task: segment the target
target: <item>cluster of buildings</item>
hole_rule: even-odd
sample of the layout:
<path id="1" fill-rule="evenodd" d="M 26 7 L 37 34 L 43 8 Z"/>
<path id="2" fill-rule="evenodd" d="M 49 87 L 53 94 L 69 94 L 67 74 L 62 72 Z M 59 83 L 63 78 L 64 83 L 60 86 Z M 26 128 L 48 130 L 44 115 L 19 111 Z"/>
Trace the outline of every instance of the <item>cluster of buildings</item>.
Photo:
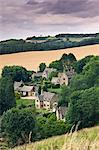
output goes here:
<path id="1" fill-rule="evenodd" d="M 73 68 L 69 68 L 71 69 L 69 70 L 65 73 L 66 72 L 60 73 L 59 72 L 57 77 L 52 77 L 51 83 L 55 85 L 59 84 L 60 85 L 66 84 L 65 85 L 67 86 L 69 84 L 72 77 L 75 73 Z M 32 77 L 32 78 L 36 78 L 34 77 L 39 78 L 43 78 L 48 79 L 51 72 L 55 72 L 58 70 L 51 68 L 47 68 L 42 72 L 38 72 L 33 74 Z"/>
<path id="2" fill-rule="evenodd" d="M 57 94 L 49 92 L 42 91 L 40 95 L 38 93 L 38 87 L 33 85 L 26 85 L 21 81 L 19 82 L 15 82 L 14 85 L 14 90 L 15 92 L 19 92 L 22 98 L 30 99 L 28 98 L 35 100 L 35 105 L 36 109 L 44 109 L 54 112 L 56 112 L 57 119 L 63 120 L 65 115 L 65 113 L 67 109 L 66 107 L 58 107 L 58 99 L 59 99 Z M 51 83 L 55 85 L 59 84 L 60 85 L 64 85 L 62 84 L 68 85 L 72 76 L 74 75 L 74 71 L 75 70 L 71 69 L 66 73 L 58 73 L 58 76 L 57 77 L 53 77 L 51 81 Z M 56 71 L 56 69 L 48 68 L 46 68 L 43 73 L 39 72 L 35 73 L 32 75 L 32 78 L 36 78 L 34 77 L 40 78 L 44 78 L 48 79 L 50 73 L 54 71 Z"/>

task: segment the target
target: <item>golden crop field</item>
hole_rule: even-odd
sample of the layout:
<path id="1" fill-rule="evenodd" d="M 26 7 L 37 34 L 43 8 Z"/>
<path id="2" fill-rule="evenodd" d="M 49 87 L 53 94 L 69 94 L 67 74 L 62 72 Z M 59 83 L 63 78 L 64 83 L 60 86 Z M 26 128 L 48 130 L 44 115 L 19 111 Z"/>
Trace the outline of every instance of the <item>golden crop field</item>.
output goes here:
<path id="1" fill-rule="evenodd" d="M 71 48 L 59 50 L 47 51 L 40 51 L 24 52 L 14 54 L 0 55 L 0 71 L 4 66 L 9 65 L 17 65 L 22 66 L 29 70 L 35 70 L 35 71 L 37 70 L 40 63 L 44 62 L 48 65 L 53 61 L 61 58 L 62 54 L 67 53 L 67 54 L 69 53 L 73 53 L 76 57 L 78 60 L 85 57 L 85 56 L 92 55 L 99 55 L 99 44 L 95 45 L 87 46 Z"/>

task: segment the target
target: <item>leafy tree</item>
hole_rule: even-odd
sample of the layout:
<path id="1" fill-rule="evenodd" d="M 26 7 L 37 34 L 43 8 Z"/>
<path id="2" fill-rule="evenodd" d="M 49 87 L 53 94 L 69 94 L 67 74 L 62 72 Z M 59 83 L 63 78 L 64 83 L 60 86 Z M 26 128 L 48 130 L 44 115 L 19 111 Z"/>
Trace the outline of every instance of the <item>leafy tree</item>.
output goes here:
<path id="1" fill-rule="evenodd" d="M 38 88 L 38 94 L 41 95 L 41 90 L 42 90 L 40 85 Z"/>
<path id="2" fill-rule="evenodd" d="M 71 80 L 70 85 L 71 91 L 80 90 L 85 89 L 89 87 L 87 83 L 87 80 L 84 75 L 80 74 L 78 74 L 74 76 Z"/>
<path id="3" fill-rule="evenodd" d="M 68 124 L 77 125 L 77 124 L 80 120 L 80 128 L 93 126 L 94 125 L 99 122 L 99 88 L 92 87 L 92 88 L 80 91 L 73 92 L 71 95 L 70 105 L 68 109 L 68 111 L 66 115 L 66 121 Z"/>
<path id="4" fill-rule="evenodd" d="M 8 77 L 8 76 L 12 78 L 14 82 L 15 81 L 21 81 L 21 80 L 25 82 L 29 81 L 31 76 L 31 73 L 27 71 L 24 67 L 16 66 L 5 66 L 2 71 L 2 76 L 4 77 Z"/>
<path id="5" fill-rule="evenodd" d="M 92 58 L 94 57 L 92 56 L 88 56 L 74 63 L 74 65 L 73 65 L 75 70 L 77 73 L 81 73 L 82 72 L 84 67 L 91 59 Z"/>
<path id="6" fill-rule="evenodd" d="M 54 71 L 50 73 L 49 76 L 49 80 L 52 80 L 53 77 L 58 77 L 58 72 L 56 71 L 57 72 Z"/>
<path id="7" fill-rule="evenodd" d="M 12 79 L 7 77 L 3 77 L 5 78 L 1 78 L 0 81 L 0 115 L 2 115 L 4 111 L 6 111 L 11 108 L 15 106 L 16 105 L 14 92 L 14 88 Z"/>
<path id="8" fill-rule="evenodd" d="M 2 122 L 1 124 L 2 132 L 4 132 L 5 136 L 5 137 L 7 140 L 8 144 L 10 147 L 14 147 L 14 146 L 22 144 L 30 142 L 29 141 L 29 136 L 31 133 L 31 140 L 33 140 L 35 136 L 36 129 L 35 126 L 36 128 L 35 113 L 33 111 L 26 109 L 14 109 L 16 108 L 12 109 L 3 114 Z"/>
<path id="9" fill-rule="evenodd" d="M 68 58 L 70 62 L 71 63 L 72 63 L 76 61 L 76 57 L 71 53 L 68 54 Z"/>
<path id="10" fill-rule="evenodd" d="M 94 86 L 99 86 L 99 76 L 98 78 L 99 74 L 99 56 L 95 56 L 97 57 L 94 57 L 87 63 L 83 69 L 83 71 L 79 74 L 75 75 L 72 79 L 70 84 L 70 88 L 73 90 L 78 90 L 90 88 Z"/>
<path id="11" fill-rule="evenodd" d="M 76 57 L 71 53 L 70 52 L 67 56 L 67 54 L 63 54 L 60 60 L 64 62 L 65 63 L 66 63 L 68 64 L 66 65 L 71 64 L 76 61 Z"/>
<path id="12" fill-rule="evenodd" d="M 63 72 L 63 65 L 61 61 L 59 60 L 55 61 L 54 61 L 48 66 L 51 68 L 57 69 L 57 71 L 62 72 Z"/>
<path id="13" fill-rule="evenodd" d="M 43 72 L 45 70 L 46 66 L 46 64 L 45 63 L 41 63 L 39 66 L 40 73 L 41 72 Z"/>
<path id="14" fill-rule="evenodd" d="M 66 133 L 66 124 L 62 121 L 57 121 L 56 118 L 55 114 L 50 114 L 52 115 L 48 115 L 47 119 L 46 117 L 41 117 L 41 116 L 37 118 L 38 133 L 38 138 L 41 139 L 47 138 L 52 136 L 59 135 Z"/>
<path id="15" fill-rule="evenodd" d="M 61 87 L 61 93 L 59 97 L 59 100 L 58 105 L 61 106 L 68 106 L 68 104 L 70 100 L 70 95 L 71 91 L 69 87 L 64 85 Z"/>
<path id="16" fill-rule="evenodd" d="M 85 65 L 83 72 L 81 73 L 85 76 L 88 87 L 97 86 L 99 86 L 99 56 L 95 56 L 97 57 L 93 57 L 89 62 L 90 63 L 87 63 L 86 67 Z"/>

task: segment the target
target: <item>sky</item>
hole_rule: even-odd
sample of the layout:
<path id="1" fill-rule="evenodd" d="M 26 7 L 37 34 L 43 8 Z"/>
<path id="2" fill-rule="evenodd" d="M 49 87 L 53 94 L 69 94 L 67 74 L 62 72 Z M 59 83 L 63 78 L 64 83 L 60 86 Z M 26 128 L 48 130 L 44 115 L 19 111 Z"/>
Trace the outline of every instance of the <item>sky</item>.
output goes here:
<path id="1" fill-rule="evenodd" d="M 61 33 L 94 33 L 99 32 L 99 0 L 0 0 L 0 40 L 4 40 L 14 38 L 21 39 L 21 38 L 25 39 L 26 37 L 43 35 L 55 35 Z"/>

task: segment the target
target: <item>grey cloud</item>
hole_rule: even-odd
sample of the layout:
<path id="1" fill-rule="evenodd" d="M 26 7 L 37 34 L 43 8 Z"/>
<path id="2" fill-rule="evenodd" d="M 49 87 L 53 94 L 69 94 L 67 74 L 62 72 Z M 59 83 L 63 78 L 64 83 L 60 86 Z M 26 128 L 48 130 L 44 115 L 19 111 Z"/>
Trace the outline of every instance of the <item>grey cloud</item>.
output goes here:
<path id="1" fill-rule="evenodd" d="M 0 27 L 2 36 L 3 36 L 7 37 L 15 34 L 17 36 L 31 34 L 35 33 L 40 34 L 44 33 L 49 34 L 61 32 L 73 32 L 79 31 L 77 32 L 90 31 L 95 31 L 99 30 L 98 28 L 99 24 L 99 10 L 98 8 L 99 4 L 99 0 L 0 0 Z"/>
<path id="2" fill-rule="evenodd" d="M 33 0 L 29 0 L 27 3 L 27 5 L 33 5 L 31 6 L 35 5 L 36 8 L 40 8 L 38 12 L 39 13 L 45 14 L 45 13 L 49 14 L 47 13 L 56 14 L 70 14 L 82 17 L 90 17 L 97 16 L 99 15 L 99 11 L 98 7 L 99 5 L 99 1 L 97 0 L 92 0 L 94 1 L 90 0 L 47 0 L 39 1 Z"/>

